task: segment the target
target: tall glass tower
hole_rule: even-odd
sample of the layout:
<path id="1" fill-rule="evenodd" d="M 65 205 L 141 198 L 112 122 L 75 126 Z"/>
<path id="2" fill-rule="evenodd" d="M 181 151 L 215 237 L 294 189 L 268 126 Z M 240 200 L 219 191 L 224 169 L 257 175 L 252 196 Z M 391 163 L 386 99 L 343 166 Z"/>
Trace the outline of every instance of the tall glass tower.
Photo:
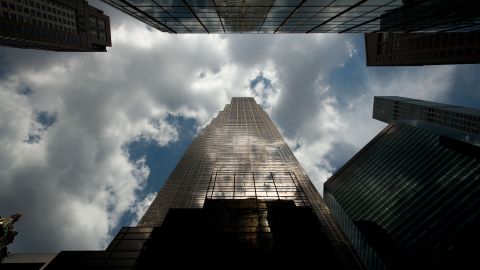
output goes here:
<path id="1" fill-rule="evenodd" d="M 335 228 L 329 223 L 329 219 L 325 214 L 325 206 L 317 191 L 276 128 L 265 111 L 257 104 L 253 98 L 234 98 L 225 107 L 199 135 L 193 142 L 140 222 L 139 226 L 160 226 L 168 210 L 172 208 L 202 208 L 206 200 L 227 199 L 245 199 L 254 198 L 258 200 L 289 200 L 299 207 L 309 206 L 314 210 L 321 220 L 325 221 L 326 228 Z"/>
<path id="2" fill-rule="evenodd" d="M 480 111 L 474 109 L 400 97 L 375 97 L 373 114 L 374 118 L 389 124 L 326 182 L 324 188 L 324 196 L 333 216 L 369 269 L 478 269 L 480 265 L 478 258 L 480 235 L 480 142 L 479 129 Z"/>
<path id="3" fill-rule="evenodd" d="M 364 269 L 350 245 L 333 220 L 326 205 L 266 112 L 251 98 L 233 98 L 192 143 L 139 223 L 137 227 L 123 228 L 105 251 L 83 252 L 61 252 L 46 269 L 65 269 L 65 265 L 84 265 L 84 269 L 91 269 L 89 265 L 95 265 L 99 268 L 121 265 L 129 269 L 148 269 L 151 264 L 170 269 L 306 269 L 312 265 L 321 265 L 326 269 Z"/>

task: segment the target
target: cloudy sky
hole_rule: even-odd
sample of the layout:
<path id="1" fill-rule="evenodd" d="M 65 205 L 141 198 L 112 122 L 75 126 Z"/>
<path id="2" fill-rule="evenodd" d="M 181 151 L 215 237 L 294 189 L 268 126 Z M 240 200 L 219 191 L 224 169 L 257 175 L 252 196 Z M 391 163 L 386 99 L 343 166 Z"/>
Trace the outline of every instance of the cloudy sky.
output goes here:
<path id="1" fill-rule="evenodd" d="M 233 96 L 254 96 L 270 115 L 319 189 L 329 176 L 386 125 L 371 118 L 373 95 L 397 95 L 480 108 L 480 65 L 379 68 L 366 68 L 365 63 L 363 36 L 350 34 L 302 35 L 172 35 L 159 32 L 97 1 L 89 0 L 91 4 L 104 10 L 111 19 L 113 47 L 106 53 L 62 53 L 6 48 L 0 48 L 0 215 L 9 215 L 20 210 L 24 215 L 16 227 L 19 234 L 10 249 L 14 252 L 57 252 L 61 250 L 103 249 L 121 226 L 128 226 L 136 223 L 200 128 L 206 125 Z"/>

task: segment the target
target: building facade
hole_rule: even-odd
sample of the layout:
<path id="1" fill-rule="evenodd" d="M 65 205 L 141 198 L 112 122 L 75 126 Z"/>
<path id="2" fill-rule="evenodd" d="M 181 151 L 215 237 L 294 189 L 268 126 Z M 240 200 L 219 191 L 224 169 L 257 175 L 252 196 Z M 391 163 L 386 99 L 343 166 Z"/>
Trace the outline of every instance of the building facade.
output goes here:
<path id="1" fill-rule="evenodd" d="M 456 32 L 454 33 L 369 33 L 365 34 L 366 59 L 367 66 L 410 66 L 427 65 L 450 64 L 471 64 L 480 62 L 480 32 L 460 33 Z"/>
<path id="2" fill-rule="evenodd" d="M 231 102 L 206 126 L 194 140 L 136 227 L 126 227 L 121 230 L 105 251 L 62 251 L 45 269 L 73 269 L 90 269 L 94 266 L 100 269 L 111 267 L 131 269 L 149 269 L 153 265 L 167 269 L 306 269 L 312 265 L 320 265 L 326 269 L 363 269 L 363 265 L 333 220 L 323 200 L 265 111 L 251 98 L 232 98 Z"/>
<path id="3" fill-rule="evenodd" d="M 440 32 L 444 31 L 471 32 L 479 30 L 480 3 L 478 1 L 464 0 L 451 1 L 443 0 L 304 0 L 187 0 L 179 1 L 157 0 L 101 0 L 106 3 L 130 15 L 163 32 L 176 33 L 342 33 L 346 32 L 357 33 L 386 32 Z"/>
<path id="4" fill-rule="evenodd" d="M 104 15 L 102 11 L 91 6 L 84 0 L 0 0 L 0 45 L 13 47 L 59 51 L 78 51 L 105 52 L 106 48 L 111 46 L 110 28 L 109 17 Z"/>
<path id="5" fill-rule="evenodd" d="M 479 231 L 480 227 L 480 151 L 478 135 L 471 127 L 478 123 L 478 111 L 461 107 L 397 97 L 375 97 L 374 118 L 390 124 L 362 149 L 325 183 L 324 192 L 325 199 L 335 219 L 369 269 L 469 269 L 480 267 L 480 262 L 476 255 L 480 250 L 476 244 L 480 237 Z"/>
<path id="6" fill-rule="evenodd" d="M 475 109 L 452 105 L 395 96 L 380 96 L 374 98 L 373 118 L 382 121 L 386 123 L 390 123 L 397 120 L 408 121 L 413 121 L 429 123 L 456 130 L 460 134 L 480 135 L 480 111 Z"/>

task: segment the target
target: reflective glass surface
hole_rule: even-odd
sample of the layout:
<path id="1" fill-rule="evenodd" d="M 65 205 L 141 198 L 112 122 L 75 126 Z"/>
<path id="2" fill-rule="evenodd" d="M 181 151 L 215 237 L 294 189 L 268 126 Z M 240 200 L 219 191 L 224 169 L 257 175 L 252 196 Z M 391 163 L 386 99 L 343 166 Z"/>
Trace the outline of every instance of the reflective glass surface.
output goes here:
<path id="1" fill-rule="evenodd" d="M 102 0 L 105 2 L 133 16 L 162 31 L 174 33 L 303 33 L 374 32 L 378 31 L 387 32 L 403 32 L 474 31 L 480 29 L 480 2 L 467 0 L 447 1 L 415 0 L 411 1 L 393 0 L 245 0 L 191 0 L 181 1 L 159 0 Z"/>
<path id="2" fill-rule="evenodd" d="M 160 225 L 169 208 L 202 208 L 206 199 L 245 199 L 254 198 L 264 200 L 293 200 L 297 206 L 311 206 L 322 216 L 325 206 L 319 194 L 287 145 L 265 111 L 257 104 L 253 98 L 232 98 L 231 102 L 203 129 L 187 150 L 139 224 L 143 226 L 153 226 Z"/>
<path id="3" fill-rule="evenodd" d="M 325 199 L 339 225 L 346 234 L 369 269 L 403 269 L 461 269 L 478 261 L 471 255 L 479 252 L 476 239 L 480 239 L 480 198 L 478 194 L 480 187 L 480 148 L 473 145 L 440 135 L 430 126 L 417 127 L 399 122 L 394 122 L 387 127 L 342 168 L 325 183 Z"/>
<path id="4" fill-rule="evenodd" d="M 232 98 L 231 102 L 206 126 L 194 140 L 139 223 L 140 227 L 163 226 L 166 215 L 176 209 L 203 209 L 216 203 L 232 201 L 255 214 L 245 220 L 256 220 L 252 228 L 263 227 L 268 230 L 268 224 L 262 225 L 262 221 L 266 216 L 266 206 L 271 203 L 288 202 L 307 211 L 313 211 L 323 231 L 328 237 L 339 257 L 356 264 L 352 251 L 334 222 L 322 198 L 289 148 L 268 115 L 253 98 Z"/>

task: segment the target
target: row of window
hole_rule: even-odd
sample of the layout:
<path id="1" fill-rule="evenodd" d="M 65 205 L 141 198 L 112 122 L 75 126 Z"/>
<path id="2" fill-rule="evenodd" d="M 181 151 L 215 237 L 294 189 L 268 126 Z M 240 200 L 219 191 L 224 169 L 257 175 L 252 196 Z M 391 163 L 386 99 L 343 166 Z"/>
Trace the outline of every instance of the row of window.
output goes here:
<path id="1" fill-rule="evenodd" d="M 89 16 L 89 22 L 91 27 L 97 27 L 103 29 L 105 28 L 106 24 L 104 20 L 100 18 L 93 16 Z"/>
<path id="2" fill-rule="evenodd" d="M 480 45 L 480 35 L 476 33 L 469 33 L 468 35 L 462 34 L 448 34 L 430 35 L 426 37 L 414 37 L 410 38 L 407 36 L 404 38 L 400 37 L 399 39 L 395 38 L 391 41 L 383 42 L 378 45 L 377 53 L 382 54 L 400 52 L 425 50 L 424 49 L 430 50 L 434 48 L 453 47 L 459 46 L 463 47 L 466 43 L 472 45 L 476 43 Z"/>
<path id="3" fill-rule="evenodd" d="M 75 33 L 76 31 L 75 29 L 61 24 L 53 23 L 49 21 L 40 20 L 31 18 L 16 14 L 4 11 L 2 13 L 0 10 L 0 14 L 1 14 L 3 18 L 8 18 L 8 19 L 26 23 L 41 27 L 53 29 L 70 33 Z"/>
<path id="4" fill-rule="evenodd" d="M 6 0 L 1 0 L 1 4 L 3 8 L 7 8 L 13 11 L 17 11 L 29 14 L 29 12 L 40 11 L 49 13 L 71 19 L 75 19 L 75 10 L 71 8 L 64 6 L 52 1 L 43 1 L 41 4 L 38 0 L 36 1 L 28 0 L 30 1 L 23 1 L 24 5 L 23 6 L 18 1 Z"/>
<path id="5" fill-rule="evenodd" d="M 399 106 L 398 119 L 411 119 L 411 116 L 415 115 L 419 120 L 423 120 L 440 124 L 447 126 L 451 126 L 455 125 L 455 127 L 466 131 L 467 129 L 472 130 L 472 129 L 477 131 L 474 133 L 478 133 L 480 128 L 480 117 L 457 112 L 447 111 L 440 109 L 421 107 L 420 106 L 416 107 L 412 106 L 409 107 Z"/>
<path id="6" fill-rule="evenodd" d="M 74 27 L 75 25 L 74 21 L 66 20 L 66 19 L 50 15 L 45 13 L 37 12 L 31 15 L 18 14 L 9 12 L 4 10 L 4 14 L 11 14 L 10 17 L 11 19 L 15 19 L 15 16 L 20 21 L 25 20 L 23 21 L 28 22 L 28 20 L 41 20 L 52 23 L 56 23 L 64 25 L 71 27 Z"/>
<path id="7" fill-rule="evenodd" d="M 429 52 L 429 51 L 424 52 L 410 53 L 398 53 L 391 55 L 382 55 L 376 57 L 376 61 L 380 62 L 399 61 L 410 61 L 414 62 L 417 60 L 424 59 L 421 61 L 425 61 L 425 59 L 432 59 L 432 61 L 438 61 L 438 58 L 448 57 L 471 56 L 480 56 L 480 48 L 468 48 L 466 49 L 462 49 L 454 50 Z"/>
<path id="8" fill-rule="evenodd" d="M 107 40 L 106 25 L 106 21 L 102 19 L 95 16 L 90 15 L 89 17 L 90 35 L 95 38 L 100 40 L 105 41 Z"/>
<path id="9" fill-rule="evenodd" d="M 403 47 L 408 46 L 412 46 L 414 43 L 416 48 L 421 48 L 425 43 L 428 48 L 434 45 L 438 46 L 441 44 L 444 46 L 449 45 L 453 45 L 467 43 L 471 43 L 476 41 L 480 41 L 480 33 L 453 33 L 431 34 L 408 34 L 386 33 L 380 33 L 378 38 L 381 44 L 386 43 L 400 41 Z"/>
<path id="10" fill-rule="evenodd" d="M 103 30 L 102 30 L 95 28 L 90 28 L 90 35 L 95 38 L 98 39 L 103 40 L 101 41 L 106 41 L 107 37 L 106 32 Z"/>
<path id="11" fill-rule="evenodd" d="M 60 33 L 56 31 L 50 31 L 45 29 L 40 31 L 37 29 L 26 27 L 22 27 L 18 25 L 9 23 L 0 23 L 0 30 L 3 30 L 7 32 L 21 33 L 26 34 L 31 38 L 34 38 L 30 41 L 31 40 L 22 39 L 22 42 L 46 42 L 50 43 L 52 47 L 57 45 L 59 49 L 65 44 L 70 44 L 69 46 L 74 44 L 78 44 L 79 40 L 78 35 L 71 35 L 63 33 Z M 15 39 L 14 37 L 10 37 L 11 39 Z M 8 37 L 1 37 L 4 38 L 10 38 Z M 56 42 L 58 44 L 52 44 Z M 38 47 L 37 45 L 32 47 Z M 46 49 L 52 49 L 51 47 Z"/>
<path id="12" fill-rule="evenodd" d="M 17 4 L 8 3 L 4 0 L 2 0 L 1 5 L 1 9 L 3 12 L 2 16 L 6 18 L 12 19 L 29 23 L 33 23 L 37 25 L 42 25 L 42 23 L 36 23 L 36 21 L 42 21 L 48 25 L 51 24 L 57 24 L 61 28 L 66 27 L 71 29 L 71 31 L 74 31 L 76 27 L 76 22 L 75 18 L 74 13 L 67 13 L 64 11 L 61 12 L 69 16 L 61 16 L 59 12 L 48 12 L 33 8 L 23 7 Z"/>
<path id="13" fill-rule="evenodd" d="M 375 110 L 390 114 L 394 109 L 395 106 L 397 113 L 406 119 L 416 115 L 420 116 L 431 115 L 435 115 L 439 117 L 447 117 L 451 119 L 455 118 L 460 119 L 465 119 L 476 123 L 480 123 L 480 112 L 473 110 L 471 114 L 459 112 L 458 110 L 463 110 L 466 108 L 462 107 L 452 106 L 439 103 L 411 99 L 395 100 L 380 98 L 376 97 L 374 103 Z"/>

